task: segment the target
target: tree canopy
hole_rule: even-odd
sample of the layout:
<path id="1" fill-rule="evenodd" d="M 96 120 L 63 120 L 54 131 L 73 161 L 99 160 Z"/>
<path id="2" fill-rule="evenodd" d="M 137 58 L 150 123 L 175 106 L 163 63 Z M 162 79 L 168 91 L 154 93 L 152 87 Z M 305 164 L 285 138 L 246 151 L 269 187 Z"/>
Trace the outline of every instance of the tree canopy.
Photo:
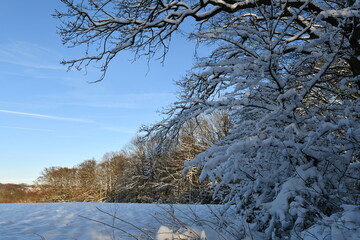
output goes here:
<path id="1" fill-rule="evenodd" d="M 252 10 L 277 5 L 282 8 L 281 16 L 272 16 L 288 20 L 287 33 L 293 32 L 286 36 L 289 45 L 295 41 L 320 39 L 323 25 L 341 30 L 341 35 L 345 38 L 350 49 L 346 57 L 347 61 L 351 66 L 354 75 L 360 74 L 360 63 L 358 58 L 360 53 L 360 44 L 358 40 L 360 35 L 360 29 L 358 25 L 358 1 L 324 1 L 292 0 L 288 1 L 254 0 L 247 1 L 225 0 L 174 1 L 148 0 L 127 1 L 123 0 L 90 0 L 86 1 L 60 0 L 67 6 L 68 12 L 56 12 L 55 16 L 63 22 L 59 30 L 65 44 L 70 44 L 70 46 L 87 45 L 89 51 L 86 52 L 86 56 L 78 59 L 63 61 L 63 63 L 80 68 L 92 61 L 102 61 L 102 71 L 106 71 L 109 63 L 119 52 L 127 49 L 135 51 L 135 55 L 154 55 L 158 50 L 166 54 L 171 36 L 188 17 L 200 22 L 200 29 L 204 24 L 223 20 L 224 26 L 234 24 L 239 16 L 247 18 L 251 16 L 257 17 L 258 23 L 265 20 L 261 14 L 252 15 Z M 293 52 L 299 49 L 287 48 L 288 52 Z"/>

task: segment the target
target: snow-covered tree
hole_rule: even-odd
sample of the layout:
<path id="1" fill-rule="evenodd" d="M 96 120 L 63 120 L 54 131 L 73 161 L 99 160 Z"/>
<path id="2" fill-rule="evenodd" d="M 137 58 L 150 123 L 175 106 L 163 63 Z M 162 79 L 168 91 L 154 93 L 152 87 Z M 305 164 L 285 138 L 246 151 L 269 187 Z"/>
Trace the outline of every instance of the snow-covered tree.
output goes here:
<path id="1" fill-rule="evenodd" d="M 163 121 L 146 129 L 159 140 L 172 139 L 179 134 L 181 127 L 190 119 L 219 110 L 226 111 L 235 125 L 226 138 L 213 145 L 188 163 L 188 167 L 197 166 L 202 169 L 201 179 L 208 178 L 216 184 L 216 195 L 225 202 L 237 207 L 239 215 L 251 230 L 261 232 L 264 239 L 278 239 L 295 238 L 302 231 L 334 213 L 341 212 L 345 205 L 359 205 L 360 113 L 360 1 L 302 0 L 199 0 L 180 1 L 144 0 L 140 1 L 110 0 L 78 1 L 62 0 L 68 7 L 68 12 L 56 14 L 64 22 L 61 31 L 65 43 L 87 44 L 88 50 L 83 58 L 63 62 L 71 66 L 80 67 L 99 60 L 105 73 L 110 61 L 122 50 L 134 50 L 135 56 L 144 55 L 166 54 L 171 36 L 187 18 L 192 18 L 199 22 L 199 30 L 189 35 L 201 44 L 210 44 L 216 48 L 210 56 L 199 60 L 191 73 L 179 83 L 182 90 L 180 100 L 171 107 Z M 92 47 L 95 42 L 101 47 Z"/>

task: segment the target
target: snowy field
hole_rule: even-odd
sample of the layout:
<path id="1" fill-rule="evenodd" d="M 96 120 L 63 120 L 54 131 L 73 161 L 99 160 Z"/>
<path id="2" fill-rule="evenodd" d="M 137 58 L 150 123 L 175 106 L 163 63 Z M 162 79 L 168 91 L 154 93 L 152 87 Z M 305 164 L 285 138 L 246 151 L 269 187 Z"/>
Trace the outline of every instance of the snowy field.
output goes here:
<path id="1" fill-rule="evenodd" d="M 211 211 L 208 206 L 202 205 L 176 205 L 172 206 L 166 205 L 144 204 L 125 204 L 103 203 L 33 203 L 31 204 L 0 204 L 0 239 L 3 240 L 103 240 L 124 239 L 152 239 L 146 233 L 154 237 L 159 231 L 163 234 L 157 237 L 160 239 L 165 239 L 168 231 L 167 227 L 175 225 L 182 225 L 170 216 L 174 213 L 183 222 L 190 225 L 194 220 L 194 213 L 202 219 L 206 219 L 211 215 Z M 115 218 L 110 215 L 117 216 Z"/>
<path id="2" fill-rule="evenodd" d="M 232 238 L 214 230 L 214 222 L 220 221 L 221 206 L 193 205 L 172 205 L 140 204 L 90 203 L 32 203 L 30 204 L 0 204 L 0 240 L 99 240 L 132 239 L 154 239 L 163 240 L 185 239 L 228 240 Z M 317 239 L 336 240 L 360 240 L 360 210 L 359 206 L 347 206 L 342 214 L 335 214 L 319 224 L 314 226 L 291 239 L 298 239 L 313 240 Z M 260 240 L 265 238 L 260 233 L 252 232 L 246 240 L 254 239 Z M 196 233 L 197 238 L 188 238 L 189 234 L 185 229 L 190 229 Z M 238 224 L 237 230 L 243 228 Z M 178 238 L 181 233 L 183 238 Z"/>

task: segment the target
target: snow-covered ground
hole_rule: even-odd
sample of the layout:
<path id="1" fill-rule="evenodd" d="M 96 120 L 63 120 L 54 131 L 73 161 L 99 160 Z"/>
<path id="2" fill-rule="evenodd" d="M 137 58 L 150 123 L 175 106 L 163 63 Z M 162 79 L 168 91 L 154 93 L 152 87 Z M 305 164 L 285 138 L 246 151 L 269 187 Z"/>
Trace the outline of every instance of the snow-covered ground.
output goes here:
<path id="1" fill-rule="evenodd" d="M 191 239 L 184 236 L 196 233 L 197 239 L 216 240 L 228 240 L 232 238 L 214 229 L 217 223 L 221 222 L 221 206 L 213 205 L 174 205 L 107 203 L 39 203 L 21 204 L 0 204 L 0 240 L 89 240 L 144 239 L 172 240 L 177 239 Z M 360 240 L 360 206 L 343 206 L 345 211 L 333 215 L 316 225 L 296 235 L 293 239 L 313 240 L 317 239 L 336 240 Z M 265 238 L 261 233 L 252 232 L 247 239 L 253 239 L 260 240 Z M 236 230 L 241 229 L 245 225 L 237 225 Z M 190 229 L 194 232 L 188 233 L 186 229 Z M 183 238 L 178 237 L 183 233 Z"/>
<path id="2" fill-rule="evenodd" d="M 176 215 L 183 222 L 190 225 L 194 225 L 194 214 L 203 219 L 207 219 L 211 216 L 211 211 L 208 206 L 202 205 L 177 205 L 171 206 L 167 205 L 145 204 L 125 204 L 103 203 L 33 203 L 29 204 L 0 204 L 0 239 L 3 240 L 101 240 L 124 239 L 152 239 L 147 234 L 155 237 L 160 230 L 164 234 L 157 237 L 160 239 L 165 239 L 168 229 L 174 227 L 170 225 L 176 224 L 176 218 L 171 217 L 172 214 Z M 182 224 L 178 222 L 178 228 Z M 128 234 L 135 235 L 132 237 Z M 115 218 L 110 215 L 117 216 Z"/>

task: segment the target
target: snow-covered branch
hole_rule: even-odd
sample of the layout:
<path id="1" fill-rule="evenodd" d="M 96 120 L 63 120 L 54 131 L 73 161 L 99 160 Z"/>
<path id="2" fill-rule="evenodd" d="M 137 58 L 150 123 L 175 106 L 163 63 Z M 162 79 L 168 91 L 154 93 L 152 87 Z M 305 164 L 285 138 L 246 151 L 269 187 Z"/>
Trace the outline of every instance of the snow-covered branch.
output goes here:
<path id="1" fill-rule="evenodd" d="M 58 12 L 54 15 L 61 20 L 63 24 L 58 30 L 63 39 L 64 44 L 71 46 L 87 45 L 86 56 L 71 60 L 65 60 L 61 63 L 79 69 L 88 66 L 90 62 L 101 62 L 101 70 L 105 74 L 110 61 L 120 52 L 126 50 L 133 50 L 136 58 L 142 55 L 153 57 L 157 51 L 161 51 L 160 57 L 164 58 L 168 50 L 168 44 L 172 34 L 176 32 L 185 19 L 192 18 L 200 23 L 224 14 L 233 14 L 255 8 L 280 5 L 285 10 L 283 15 L 295 16 L 299 31 L 297 36 L 289 37 L 288 42 L 308 34 L 312 38 L 319 38 L 318 29 L 323 27 L 323 23 L 312 23 L 316 16 L 334 27 L 339 27 L 345 21 L 348 29 L 344 29 L 344 36 L 350 38 L 359 35 L 358 23 L 352 23 L 346 19 L 358 19 L 358 8 L 350 7 L 338 11 L 335 7 L 330 8 L 327 6 L 306 0 L 275 1 L 265 0 L 248 0 L 244 1 L 226 0 L 178 1 L 152 1 L 98 0 L 90 0 L 78 2 L 74 0 L 61 0 L 67 7 L 67 12 Z M 355 51 L 354 57 L 349 57 L 349 63 L 354 69 L 354 75 L 358 74 L 357 62 L 359 43 L 355 39 L 350 45 Z M 100 80 L 106 75 L 101 75 Z M 99 47 L 93 47 L 95 43 Z"/>

